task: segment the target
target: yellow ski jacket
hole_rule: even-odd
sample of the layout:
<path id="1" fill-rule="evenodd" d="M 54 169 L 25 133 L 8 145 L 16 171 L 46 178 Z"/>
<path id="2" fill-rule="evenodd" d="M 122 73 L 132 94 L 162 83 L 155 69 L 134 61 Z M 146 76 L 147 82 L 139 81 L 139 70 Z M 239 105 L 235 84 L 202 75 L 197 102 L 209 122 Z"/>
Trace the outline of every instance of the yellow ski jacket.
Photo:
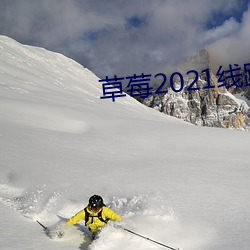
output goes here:
<path id="1" fill-rule="evenodd" d="M 99 211 L 95 212 L 91 211 L 88 207 L 85 208 L 89 214 L 89 216 L 88 221 L 85 221 L 86 224 L 92 233 L 94 233 L 96 232 L 106 224 L 105 221 L 111 220 L 120 222 L 121 221 L 121 217 L 112 210 L 109 208 L 105 206 L 103 206 Z M 85 210 L 83 209 L 73 216 L 67 221 L 67 224 L 69 224 L 73 225 L 80 221 L 81 220 L 85 220 Z M 101 210 L 101 216 L 104 221 L 101 221 L 98 217 L 98 213 L 99 215 Z"/>

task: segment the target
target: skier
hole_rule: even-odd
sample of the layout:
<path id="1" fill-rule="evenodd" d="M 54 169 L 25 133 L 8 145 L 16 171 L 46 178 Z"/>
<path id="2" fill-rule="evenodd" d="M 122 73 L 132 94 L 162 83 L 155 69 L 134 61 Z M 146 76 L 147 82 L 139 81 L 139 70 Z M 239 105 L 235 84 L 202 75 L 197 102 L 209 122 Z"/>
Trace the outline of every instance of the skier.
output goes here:
<path id="1" fill-rule="evenodd" d="M 104 227 L 106 223 L 110 220 L 119 222 L 121 221 L 121 217 L 109 208 L 105 206 L 105 205 L 101 196 L 97 195 L 94 195 L 89 198 L 89 203 L 86 207 L 70 218 L 67 222 L 67 224 L 71 225 L 75 224 L 81 220 L 85 220 L 85 224 L 89 229 L 92 233 L 92 238 L 94 239 L 97 235 L 102 227 Z"/>

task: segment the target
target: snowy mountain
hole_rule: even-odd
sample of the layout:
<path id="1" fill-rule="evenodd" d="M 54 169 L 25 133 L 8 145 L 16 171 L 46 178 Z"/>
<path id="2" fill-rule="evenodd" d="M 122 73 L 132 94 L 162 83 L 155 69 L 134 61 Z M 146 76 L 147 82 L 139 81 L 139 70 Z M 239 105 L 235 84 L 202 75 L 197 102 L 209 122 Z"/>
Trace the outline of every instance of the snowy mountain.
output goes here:
<path id="1" fill-rule="evenodd" d="M 99 238 L 92 243 L 85 235 L 86 229 L 83 222 L 67 231 L 62 239 L 49 239 L 35 220 L 38 220 L 53 229 L 57 223 L 65 223 L 58 216 L 69 218 L 85 206 L 90 196 L 95 193 L 102 195 L 106 204 L 123 217 L 122 225 L 127 228 L 145 236 L 175 248 L 180 247 L 186 250 L 233 250 L 237 249 L 248 250 L 250 245 L 249 213 L 250 207 L 249 134 L 241 131 L 217 129 L 195 126 L 165 115 L 145 106 L 128 96 L 115 100 L 101 99 L 102 89 L 97 77 L 93 73 L 65 56 L 40 48 L 23 45 L 7 37 L 1 36 L 0 41 L 0 183 L 0 198 L 1 224 L 0 249 L 73 249 L 108 250 L 164 249 L 158 245 L 114 227 L 110 224 L 102 231 Z"/>
<path id="2" fill-rule="evenodd" d="M 226 86 L 219 86 L 224 83 L 219 83 L 216 74 L 219 68 L 216 68 L 215 63 L 206 49 L 203 49 L 186 59 L 184 63 L 180 65 L 177 71 L 181 73 L 184 77 L 184 88 L 180 91 L 176 92 L 171 88 L 169 84 L 165 86 L 168 93 L 160 94 L 155 93 L 147 98 L 139 100 L 146 105 L 168 115 L 176 117 L 193 124 L 212 127 L 216 127 L 240 129 L 248 130 L 250 126 L 250 109 L 248 105 L 250 101 L 249 91 L 249 87 L 245 87 L 245 75 L 243 69 L 238 72 L 242 75 L 243 87 L 239 88 L 234 86 L 230 88 L 225 88 L 232 83 L 232 79 L 226 79 Z M 180 78 L 177 78 L 174 83 L 175 89 L 179 90 L 181 83 Z M 194 70 L 198 71 L 197 80 L 195 74 L 190 72 L 187 77 L 187 72 Z M 208 77 L 206 72 L 201 72 L 206 69 L 209 69 L 210 84 L 208 81 Z M 207 88 L 207 86 L 216 86 L 213 88 Z M 228 72 L 224 77 L 229 76 Z"/>

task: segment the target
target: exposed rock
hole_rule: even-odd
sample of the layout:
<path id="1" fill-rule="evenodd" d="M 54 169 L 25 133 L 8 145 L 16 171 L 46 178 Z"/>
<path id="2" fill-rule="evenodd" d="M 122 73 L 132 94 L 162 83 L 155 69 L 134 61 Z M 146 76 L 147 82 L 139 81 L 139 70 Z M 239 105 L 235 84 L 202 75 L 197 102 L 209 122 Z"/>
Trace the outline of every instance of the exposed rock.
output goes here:
<path id="1" fill-rule="evenodd" d="M 178 68 L 178 72 L 182 73 L 184 80 L 184 87 L 181 92 L 176 92 L 168 85 L 167 87 L 168 93 L 164 94 L 154 94 L 145 99 L 139 100 L 146 105 L 166 114 L 173 116 L 194 124 L 203 126 L 229 128 L 240 129 L 249 129 L 250 125 L 250 109 L 246 102 L 235 97 L 233 94 L 238 93 L 245 97 L 250 99 L 250 92 L 249 88 L 242 88 L 239 92 L 239 88 L 233 87 L 229 89 L 225 87 L 232 83 L 227 79 L 225 86 L 217 87 L 222 84 L 218 82 L 213 70 L 209 70 L 210 82 L 210 86 L 214 86 L 214 88 L 206 88 L 208 84 L 206 72 L 200 73 L 196 82 L 194 83 L 192 88 L 200 88 L 197 90 L 188 91 L 187 89 L 195 79 L 195 76 L 186 75 L 187 71 L 194 69 L 201 72 L 203 69 L 212 68 L 209 62 L 209 54 L 207 50 L 203 49 L 194 55 L 190 57 Z M 180 89 L 181 83 L 180 79 L 174 80 L 174 89 Z M 199 69 L 197 69 L 197 64 Z"/>

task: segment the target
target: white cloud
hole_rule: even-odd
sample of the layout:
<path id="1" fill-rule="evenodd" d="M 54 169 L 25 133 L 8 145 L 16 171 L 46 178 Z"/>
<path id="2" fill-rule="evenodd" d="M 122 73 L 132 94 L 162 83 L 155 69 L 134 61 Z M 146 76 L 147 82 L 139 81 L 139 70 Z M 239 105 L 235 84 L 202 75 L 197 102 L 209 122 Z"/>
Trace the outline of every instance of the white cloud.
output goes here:
<path id="1" fill-rule="evenodd" d="M 210 50 L 215 60 L 218 64 L 228 66 L 228 64 L 239 64 L 250 63 L 250 53 L 249 55 L 250 47 L 250 7 L 244 14 L 243 18 L 241 23 L 235 24 L 234 28 L 232 28 L 232 32 L 229 32 L 228 35 L 220 39 L 215 40 L 215 42 L 210 45 Z"/>
<path id="2" fill-rule="evenodd" d="M 200 38 L 202 44 L 209 44 L 213 42 L 232 35 L 233 34 L 237 34 L 239 30 L 240 26 L 240 25 L 233 17 L 228 20 L 225 21 L 222 25 L 212 29 L 204 32 L 204 36 L 203 34 Z"/>
<path id="3" fill-rule="evenodd" d="M 222 10 L 228 13 L 237 6 L 237 0 L 184 0 L 157 0 L 153 1 L 147 0 L 74 0 L 70 1 L 64 0 L 54 0 L 34 1 L 30 0 L 14 1 L 1 0 L 0 5 L 0 32 L 23 42 L 29 41 L 52 50 L 56 50 L 76 59 L 99 75 L 120 75 L 124 76 L 137 73 L 158 73 L 162 70 L 167 70 L 187 56 L 206 45 L 213 43 L 213 48 L 221 49 L 222 45 L 226 46 L 230 43 L 235 43 L 232 33 L 238 32 L 240 40 L 237 44 L 243 43 L 248 47 L 244 39 L 249 38 L 249 31 L 246 23 L 248 19 L 246 14 L 242 24 L 237 23 L 234 19 L 227 20 L 219 27 L 209 31 L 204 30 L 204 26 L 215 10 Z M 128 19 L 135 16 L 145 20 L 144 25 L 137 27 L 129 26 Z"/>

